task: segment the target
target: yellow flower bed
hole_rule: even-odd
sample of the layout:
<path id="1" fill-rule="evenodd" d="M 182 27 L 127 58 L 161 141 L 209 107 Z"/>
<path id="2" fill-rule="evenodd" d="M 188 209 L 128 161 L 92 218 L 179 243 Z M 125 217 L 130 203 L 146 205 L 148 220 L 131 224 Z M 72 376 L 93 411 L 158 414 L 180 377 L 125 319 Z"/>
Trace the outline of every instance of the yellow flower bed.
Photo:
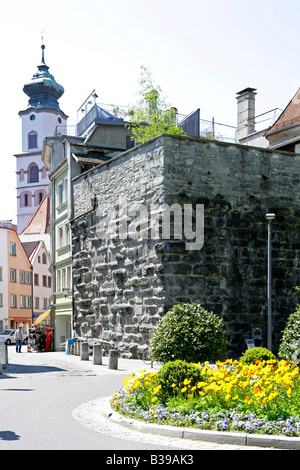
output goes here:
<path id="1" fill-rule="evenodd" d="M 227 360 L 223 362 L 219 362 L 213 367 L 207 363 L 199 364 L 203 380 L 192 383 L 191 379 L 186 378 L 181 384 L 172 383 L 172 394 L 170 398 L 173 407 L 178 399 L 182 402 L 192 400 L 204 409 L 208 410 L 217 407 L 224 409 L 236 408 L 238 404 L 243 410 L 269 416 L 300 414 L 300 380 L 299 369 L 294 363 L 285 360 L 279 361 L 258 361 L 254 364 L 246 365 L 238 361 Z M 123 394 L 145 404 L 159 404 L 160 394 L 163 390 L 164 384 L 158 382 L 158 374 L 154 372 L 147 373 L 144 369 L 137 374 L 132 373 L 124 382 Z M 115 396 L 112 401 L 117 402 Z"/>

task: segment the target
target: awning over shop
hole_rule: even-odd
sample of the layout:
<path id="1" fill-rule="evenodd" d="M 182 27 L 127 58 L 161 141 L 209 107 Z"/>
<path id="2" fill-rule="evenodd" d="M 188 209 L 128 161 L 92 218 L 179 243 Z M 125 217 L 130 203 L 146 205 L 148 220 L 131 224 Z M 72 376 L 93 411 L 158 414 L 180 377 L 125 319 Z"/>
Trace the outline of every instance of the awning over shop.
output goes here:
<path id="1" fill-rule="evenodd" d="M 49 309 L 49 310 L 39 315 L 39 317 L 34 321 L 34 325 L 37 325 L 38 324 L 47 318 L 48 316 L 52 311 L 52 309 Z"/>
<path id="2" fill-rule="evenodd" d="M 13 317 L 9 319 L 12 320 L 16 322 L 23 323 L 21 322 L 26 323 L 30 322 L 31 324 L 31 317 Z"/>

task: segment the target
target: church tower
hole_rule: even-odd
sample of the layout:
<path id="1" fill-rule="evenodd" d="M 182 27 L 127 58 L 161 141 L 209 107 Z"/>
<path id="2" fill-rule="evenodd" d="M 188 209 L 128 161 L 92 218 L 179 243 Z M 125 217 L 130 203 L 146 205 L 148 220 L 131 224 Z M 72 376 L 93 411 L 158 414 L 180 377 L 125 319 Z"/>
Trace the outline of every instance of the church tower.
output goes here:
<path id="1" fill-rule="evenodd" d="M 61 126 L 66 126 L 68 116 L 61 111 L 59 106 L 58 99 L 63 95 L 64 91 L 63 87 L 56 82 L 53 76 L 49 72 L 49 68 L 45 62 L 45 45 L 42 43 L 42 60 L 36 73 L 32 76 L 31 80 L 26 83 L 23 88 L 24 93 L 29 97 L 28 105 L 26 109 L 19 112 L 22 122 L 22 153 L 15 155 L 16 159 L 17 191 L 17 221 L 18 233 L 21 232 L 29 221 L 44 197 L 48 192 L 48 170 L 41 159 L 44 138 L 56 135 L 57 129 Z"/>

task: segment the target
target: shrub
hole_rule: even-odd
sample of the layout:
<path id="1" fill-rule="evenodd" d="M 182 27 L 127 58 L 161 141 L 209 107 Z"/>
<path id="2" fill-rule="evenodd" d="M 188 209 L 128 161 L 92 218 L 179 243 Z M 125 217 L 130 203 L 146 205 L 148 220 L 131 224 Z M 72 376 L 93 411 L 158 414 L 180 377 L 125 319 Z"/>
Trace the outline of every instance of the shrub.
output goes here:
<path id="1" fill-rule="evenodd" d="M 298 305 L 295 312 L 290 315 L 287 322 L 286 327 L 283 331 L 283 335 L 280 344 L 278 355 L 284 359 L 288 360 L 292 360 L 299 363 L 299 359 L 300 337 L 300 305 Z"/>
<path id="2" fill-rule="evenodd" d="M 272 360 L 276 360 L 275 356 L 271 351 L 266 348 L 260 347 L 256 347 L 248 349 L 247 349 L 240 358 L 239 361 L 243 364 L 255 364 L 256 359 L 257 360 L 266 361 Z"/>
<path id="3" fill-rule="evenodd" d="M 203 375 L 201 372 L 201 367 L 197 364 L 189 363 L 185 361 L 179 360 L 174 361 L 170 361 L 163 365 L 158 372 L 156 377 L 156 381 L 157 385 L 161 385 L 158 397 L 162 403 L 166 403 L 170 397 L 174 397 L 179 389 L 183 387 L 186 381 L 190 381 L 194 384 L 203 380 Z"/>
<path id="4" fill-rule="evenodd" d="M 150 353 L 153 360 L 164 362 L 179 360 L 185 360 L 188 362 L 195 362 L 214 361 L 222 359 L 226 347 L 227 341 L 226 333 L 221 319 L 211 312 L 208 312 L 197 303 L 186 304 L 182 303 L 173 307 L 160 321 L 150 342 Z"/>

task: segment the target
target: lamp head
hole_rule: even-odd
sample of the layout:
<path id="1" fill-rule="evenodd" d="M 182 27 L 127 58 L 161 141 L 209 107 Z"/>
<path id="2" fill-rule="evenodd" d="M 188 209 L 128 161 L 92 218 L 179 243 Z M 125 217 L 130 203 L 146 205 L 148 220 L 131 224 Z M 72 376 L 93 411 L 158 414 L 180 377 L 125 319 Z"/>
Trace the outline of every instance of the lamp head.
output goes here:
<path id="1" fill-rule="evenodd" d="M 273 213 L 267 213 L 265 217 L 269 222 L 272 222 L 275 218 L 275 214 Z"/>
<path id="2" fill-rule="evenodd" d="M 62 291 L 65 298 L 68 296 L 69 292 L 69 288 L 65 287 L 63 287 Z"/>

